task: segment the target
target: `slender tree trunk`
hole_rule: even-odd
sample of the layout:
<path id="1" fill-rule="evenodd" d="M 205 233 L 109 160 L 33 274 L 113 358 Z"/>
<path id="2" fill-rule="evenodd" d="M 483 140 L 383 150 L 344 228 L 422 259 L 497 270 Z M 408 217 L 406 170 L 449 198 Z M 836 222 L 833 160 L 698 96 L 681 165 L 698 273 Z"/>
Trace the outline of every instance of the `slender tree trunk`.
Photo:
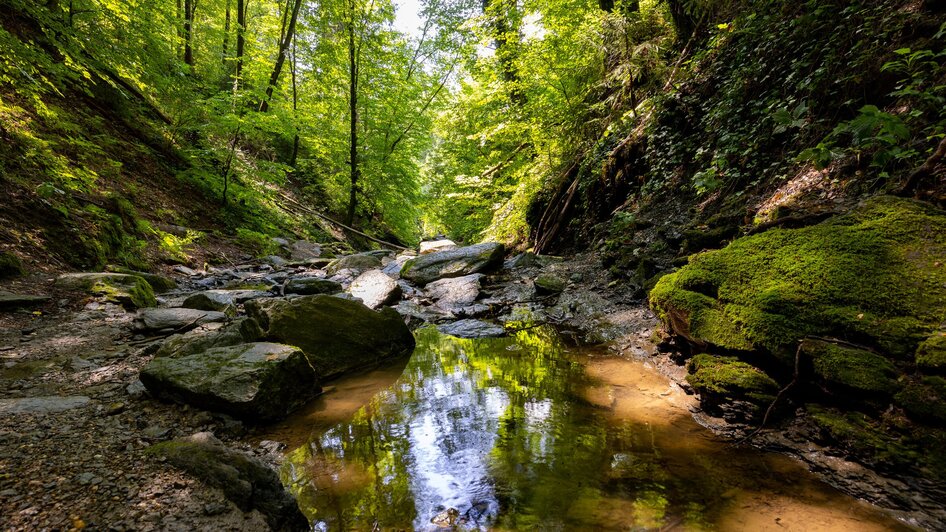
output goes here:
<path id="1" fill-rule="evenodd" d="M 236 64 L 233 77 L 233 88 L 234 92 L 239 90 L 244 58 L 246 22 L 246 17 L 249 0 L 237 0 L 237 32 L 236 55 Z"/>
<path id="2" fill-rule="evenodd" d="M 232 0 L 226 0 L 225 9 L 225 22 L 222 46 L 222 60 L 224 65 L 226 65 L 228 54 L 231 20 L 231 4 Z"/>
<path id="3" fill-rule="evenodd" d="M 176 10 L 175 14 L 177 42 L 177 55 L 178 59 L 183 59 L 183 52 L 184 34 L 183 29 L 184 21 L 182 2 L 182 0 L 176 0 Z"/>
<path id="4" fill-rule="evenodd" d="M 290 45 L 293 41 L 295 27 L 299 11 L 302 4 L 302 0 L 291 0 L 291 14 L 285 28 L 279 47 L 279 51 L 270 77 L 265 96 L 260 105 L 259 112 L 266 112 L 269 106 L 269 102 L 276 86 L 288 52 Z"/>
<path id="5" fill-rule="evenodd" d="M 355 34 L 355 0 L 349 0 L 350 18 L 348 26 L 349 47 L 349 100 L 350 122 L 350 178 L 351 184 L 349 201 L 346 218 L 346 225 L 352 226 L 354 219 L 357 202 L 357 194 L 360 171 L 358 157 L 358 65 L 356 59 Z"/>
<path id="6" fill-rule="evenodd" d="M 297 69 L 296 58 L 296 40 L 293 36 L 292 43 L 292 60 L 290 66 L 291 70 L 292 90 L 293 112 L 294 127 L 295 131 L 292 151 L 290 159 L 290 165 L 295 171 L 300 142 L 298 119 L 297 113 L 298 107 L 297 77 L 296 74 Z"/>
<path id="7" fill-rule="evenodd" d="M 196 0 L 184 0 L 184 24 L 183 28 L 184 36 L 184 62 L 192 68 L 194 65 L 193 48 L 192 44 L 193 26 L 193 18 Z"/>

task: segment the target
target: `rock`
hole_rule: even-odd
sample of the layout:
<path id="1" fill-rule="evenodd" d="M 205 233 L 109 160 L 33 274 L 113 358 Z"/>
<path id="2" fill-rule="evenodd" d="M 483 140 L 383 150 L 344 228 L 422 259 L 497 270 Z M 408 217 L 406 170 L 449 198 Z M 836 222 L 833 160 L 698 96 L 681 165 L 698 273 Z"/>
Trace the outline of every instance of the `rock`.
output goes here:
<path id="1" fill-rule="evenodd" d="M 91 399 L 85 396 L 43 396 L 41 397 L 32 397 L 8 399 L 0 399 L 0 415 L 7 414 L 29 414 L 38 415 L 65 411 L 83 407 L 89 404 Z"/>
<path id="2" fill-rule="evenodd" d="M 106 301 L 120 304 L 127 309 L 133 309 L 156 306 L 156 301 L 154 292 L 150 284 L 144 278 L 134 275 L 102 272 L 104 273 L 75 273 L 59 275 L 55 283 L 57 287 L 67 290 L 83 291 L 98 296 L 104 296 Z"/>
<path id="3" fill-rule="evenodd" d="M 156 293 L 162 293 L 177 288 L 176 282 L 171 278 L 161 275 L 133 270 L 125 267 L 110 265 L 106 269 L 111 272 L 138 276 L 146 280 L 151 286 Z"/>
<path id="4" fill-rule="evenodd" d="M 466 247 L 432 253 L 408 260 L 402 268 L 401 275 L 405 279 L 422 285 L 442 278 L 459 277 L 487 270 L 501 263 L 504 251 L 503 245 L 496 243 L 486 243 Z"/>
<path id="5" fill-rule="evenodd" d="M 204 431 L 185 438 L 157 444 L 148 449 L 148 454 L 163 458 L 172 465 L 194 476 L 210 486 L 221 489 L 227 498 L 245 512 L 256 509 L 266 516 L 267 523 L 275 531 L 293 532 L 311 530 L 308 521 L 300 511 L 295 500 L 284 488 L 277 473 L 262 462 L 241 452 L 228 448 L 210 433 Z"/>
<path id="6" fill-rule="evenodd" d="M 946 371 L 946 332 L 942 332 L 938 331 L 928 338 L 918 346 L 915 355 L 915 359 L 917 366 L 926 371 L 933 372 L 942 372 Z"/>
<path id="7" fill-rule="evenodd" d="M 430 522 L 440 528 L 455 528 L 458 522 L 460 515 L 460 511 L 452 507 L 441 512 L 432 518 Z"/>
<path id="8" fill-rule="evenodd" d="M 255 342 L 261 338 L 263 333 L 255 321 L 248 318 L 242 318 L 219 328 L 211 329 L 200 327 L 185 334 L 174 335 L 166 339 L 156 351 L 155 357 L 180 357 L 194 355 L 212 348 L 230 346 L 246 343 Z"/>
<path id="9" fill-rule="evenodd" d="M 9 252 L 0 252 L 0 279 L 11 277 L 21 276 L 26 272 L 18 256 Z"/>
<path id="10" fill-rule="evenodd" d="M 402 292 L 400 287 L 396 281 L 384 273 L 380 270 L 370 270 L 362 274 L 352 281 L 349 291 L 353 296 L 362 300 L 367 307 L 374 309 L 386 305 L 392 304 L 400 299 Z"/>
<path id="11" fill-rule="evenodd" d="M 290 245 L 290 260 L 295 261 L 301 261 L 319 258 L 321 255 L 321 248 L 319 244 L 309 242 L 302 240 L 297 240 Z"/>
<path id="12" fill-rule="evenodd" d="M 847 395 L 860 395 L 869 401 L 880 399 L 882 401 L 898 391 L 902 386 L 897 382 L 900 374 L 891 362 L 882 356 L 863 349 L 854 348 L 818 340 L 806 339 L 801 344 L 801 350 L 812 361 L 814 373 L 827 388 L 840 391 Z"/>
<path id="13" fill-rule="evenodd" d="M 179 308 L 151 308 L 140 310 L 136 318 L 136 326 L 140 329 L 154 331 L 158 331 L 166 329 L 186 329 L 213 322 L 223 322 L 228 319 L 227 315 L 221 312 Z"/>
<path id="14" fill-rule="evenodd" d="M 377 253 L 367 252 L 352 255 L 344 256 L 333 261 L 327 266 L 326 271 L 328 275 L 334 275 L 345 269 L 354 270 L 360 273 L 368 270 L 381 268 L 381 260 Z"/>
<path id="15" fill-rule="evenodd" d="M 472 304 L 480 294 L 481 280 L 485 275 L 477 273 L 459 277 L 441 279 L 427 284 L 424 291 L 427 297 L 435 301 L 438 306 L 446 310 L 454 311 L 459 308 Z"/>
<path id="16" fill-rule="evenodd" d="M 700 403 L 704 410 L 715 415 L 723 414 L 723 405 L 728 402 L 738 401 L 751 406 L 740 414 L 751 419 L 761 414 L 763 409 L 773 401 L 779 388 L 778 384 L 761 370 L 733 357 L 719 357 L 707 354 L 699 354 L 688 361 L 687 366 L 688 373 L 686 380 L 700 395 Z"/>
<path id="17" fill-rule="evenodd" d="M 327 378 L 353 369 L 372 365 L 382 360 L 410 353 L 415 345 L 414 338 L 396 311 L 388 307 L 376 312 L 357 302 L 324 295 L 314 295 L 290 299 L 280 298 L 250 301 L 246 306 L 247 313 L 260 324 L 267 339 L 297 346 L 303 350 L 321 378 Z"/>
<path id="18" fill-rule="evenodd" d="M 401 301 L 394 309 L 403 316 L 413 321 L 418 321 L 426 323 L 435 323 L 451 319 L 455 317 L 452 313 L 448 312 L 436 307 L 424 307 L 413 301 Z"/>
<path id="19" fill-rule="evenodd" d="M 506 335 L 503 327 L 475 319 L 464 319 L 438 326 L 438 330 L 442 333 L 461 338 L 475 338 L 498 337 Z"/>
<path id="20" fill-rule="evenodd" d="M 400 279 L 400 272 L 406 262 L 415 256 L 413 255 L 400 254 L 382 267 L 382 272 L 395 279 Z"/>
<path id="21" fill-rule="evenodd" d="M 421 242 L 419 246 L 419 254 L 422 255 L 442 251 L 446 251 L 455 249 L 459 246 L 454 242 L 448 239 L 439 239 L 441 240 L 425 241 Z"/>
<path id="22" fill-rule="evenodd" d="M 181 265 L 177 265 L 173 267 L 173 271 L 189 276 L 196 276 L 200 273 L 193 269 L 186 266 Z"/>
<path id="23" fill-rule="evenodd" d="M 276 268 L 281 268 L 287 266 L 289 263 L 289 261 L 280 256 L 274 255 L 270 255 L 263 257 L 262 261 Z"/>
<path id="24" fill-rule="evenodd" d="M 283 287 L 283 294 L 313 295 L 320 294 L 334 294 L 343 291 L 343 287 L 340 283 L 330 280 L 317 277 L 295 277 L 287 280 Z"/>
<path id="25" fill-rule="evenodd" d="M 139 399 L 143 397 L 148 392 L 139 378 L 134 381 L 125 388 L 126 392 L 131 398 L 135 399 Z"/>
<path id="26" fill-rule="evenodd" d="M 51 297 L 45 296 L 39 296 L 24 294 L 18 294 L 2 291 L 0 291 L 0 309 L 5 308 L 14 308 L 25 307 L 43 304 L 49 301 Z"/>
<path id="27" fill-rule="evenodd" d="M 537 294 L 544 295 L 548 295 L 560 293 L 565 289 L 567 282 L 557 275 L 550 273 L 543 273 L 536 277 L 533 282 Z"/>
<path id="28" fill-rule="evenodd" d="M 280 237 L 272 237 L 271 240 L 277 247 L 288 249 L 290 245 L 289 241 L 287 239 Z"/>
<path id="29" fill-rule="evenodd" d="M 281 418 L 316 395 L 320 391 L 315 373 L 300 350 L 295 347 L 271 343 L 251 343 L 232 346 L 210 348 L 206 351 L 188 356 L 174 357 L 156 357 L 140 372 L 140 379 L 151 394 L 157 397 L 229 414 L 242 419 L 265 421 Z"/>
<path id="30" fill-rule="evenodd" d="M 182 304 L 183 308 L 207 311 L 214 311 L 221 312 L 229 316 L 235 315 L 236 309 L 232 295 L 227 290 L 209 290 L 196 293 L 187 297 Z"/>

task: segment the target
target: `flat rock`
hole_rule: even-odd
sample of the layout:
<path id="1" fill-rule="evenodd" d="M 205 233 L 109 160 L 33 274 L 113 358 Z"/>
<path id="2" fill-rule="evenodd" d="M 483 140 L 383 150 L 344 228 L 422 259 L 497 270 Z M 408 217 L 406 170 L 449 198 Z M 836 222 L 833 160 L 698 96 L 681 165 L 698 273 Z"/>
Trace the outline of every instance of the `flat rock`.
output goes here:
<path id="1" fill-rule="evenodd" d="M 139 329 L 156 331 L 166 329 L 177 329 L 193 327 L 212 322 L 222 322 L 228 319 L 227 315 L 222 312 L 180 308 L 151 308 L 140 310 L 136 318 L 136 323 Z"/>
<path id="2" fill-rule="evenodd" d="M 258 341 L 263 333 L 255 321 L 249 318 L 241 318 L 223 326 L 217 322 L 198 327 L 184 334 L 178 334 L 168 337 L 157 349 L 154 357 L 179 357 L 195 355 L 212 348 L 229 346 Z"/>
<path id="3" fill-rule="evenodd" d="M 340 271 L 346 269 L 362 272 L 373 269 L 379 268 L 382 266 L 380 257 L 377 253 L 368 252 L 345 256 L 336 259 L 327 266 L 326 271 L 329 275 L 334 275 Z"/>
<path id="4" fill-rule="evenodd" d="M 42 414 L 60 412 L 83 407 L 89 404 L 91 399 L 85 396 L 43 396 L 41 397 L 31 397 L 7 399 L 0 399 L 0 414 Z"/>
<path id="5" fill-rule="evenodd" d="M 290 294 L 309 295 L 324 294 L 334 294 L 343 291 L 342 285 L 338 282 L 317 277 L 295 277 L 287 280 L 283 286 L 283 294 Z"/>
<path id="6" fill-rule="evenodd" d="M 361 299 L 366 306 L 373 309 L 386 305 L 394 303 L 400 299 L 402 291 L 396 280 L 385 274 L 380 270 L 370 270 L 362 274 L 352 281 L 350 288 L 350 293 L 355 297 Z"/>
<path id="7" fill-rule="evenodd" d="M 451 240 L 447 239 L 438 239 L 440 240 L 424 241 L 419 244 L 419 254 L 423 255 L 436 252 L 455 249 L 459 246 Z"/>
<path id="8" fill-rule="evenodd" d="M 0 291 L 0 308 L 13 308 L 30 306 L 42 304 L 50 300 L 50 297 L 46 296 L 39 296 L 24 294 L 19 294 L 2 291 Z"/>
<path id="9" fill-rule="evenodd" d="M 289 251 L 290 251 L 290 261 L 300 261 L 319 258 L 321 255 L 321 247 L 319 244 L 310 242 L 303 240 L 297 240 L 291 244 Z"/>
<path id="10" fill-rule="evenodd" d="M 414 258 L 407 261 L 401 271 L 401 276 L 409 281 L 421 284 L 425 284 L 443 278 L 459 277 L 487 270 L 501 264 L 504 251 L 503 245 L 498 243 L 484 243 L 446 251 L 436 252 Z"/>
<path id="11" fill-rule="evenodd" d="M 195 293 L 189 296 L 184 300 L 181 306 L 184 308 L 207 311 L 215 311 L 222 312 L 228 315 L 234 315 L 236 311 L 234 300 L 231 294 L 224 290 L 210 290 Z"/>
<path id="12" fill-rule="evenodd" d="M 477 273 L 460 277 L 441 279 L 427 284 L 424 290 L 427 297 L 437 302 L 438 307 L 448 310 L 452 310 L 472 304 L 476 300 L 480 293 L 482 274 Z"/>
<path id="13" fill-rule="evenodd" d="M 120 304 L 127 309 L 132 309 L 156 306 L 156 301 L 153 289 L 149 283 L 142 277 L 135 275 L 105 272 L 95 273 L 73 273 L 60 275 L 55 282 L 55 286 L 67 290 L 84 291 L 95 296 L 103 296 L 106 301 Z"/>
<path id="14" fill-rule="evenodd" d="M 261 342 L 211 348 L 195 355 L 176 357 L 156 357 L 140 372 L 140 379 L 151 394 L 157 397 L 195 406 L 199 408 L 226 413 L 242 419 L 271 420 L 280 418 L 316 395 L 320 390 L 315 373 L 300 350 L 292 346 Z"/>
<path id="15" fill-rule="evenodd" d="M 438 330 L 442 333 L 461 338 L 474 338 L 497 337 L 505 335 L 505 331 L 503 327 L 479 320 L 471 319 L 465 319 L 438 326 Z"/>

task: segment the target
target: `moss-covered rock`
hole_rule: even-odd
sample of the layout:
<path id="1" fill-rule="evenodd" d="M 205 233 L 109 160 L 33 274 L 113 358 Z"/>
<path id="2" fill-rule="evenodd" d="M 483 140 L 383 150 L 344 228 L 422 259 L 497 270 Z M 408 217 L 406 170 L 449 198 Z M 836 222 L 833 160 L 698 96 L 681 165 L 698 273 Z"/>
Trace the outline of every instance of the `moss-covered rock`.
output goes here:
<path id="1" fill-rule="evenodd" d="M 928 422 L 946 423 L 946 379 L 936 376 L 930 376 L 907 384 L 900 393 L 895 396 L 896 403 L 902 407 L 912 419 Z"/>
<path id="2" fill-rule="evenodd" d="M 329 275 L 333 275 L 344 269 L 349 269 L 361 272 L 382 267 L 381 257 L 377 253 L 369 252 L 345 256 L 334 260 L 326 267 L 326 271 Z"/>
<path id="3" fill-rule="evenodd" d="M 85 291 L 90 294 L 104 297 L 105 300 L 119 304 L 128 309 L 134 309 L 156 306 L 156 299 L 151 285 L 144 279 L 136 275 L 132 275 L 116 273 L 74 273 L 60 275 L 55 282 L 57 287 L 67 290 Z"/>
<path id="4" fill-rule="evenodd" d="M 802 345 L 803 352 L 810 357 L 815 375 L 825 384 L 830 387 L 836 387 L 845 392 L 856 392 L 869 397 L 890 396 L 902 387 L 898 381 L 900 373 L 892 363 L 884 357 L 866 350 L 843 346 L 829 342 L 814 340 L 805 340 Z"/>
<path id="5" fill-rule="evenodd" d="M 111 272 L 138 276 L 146 280 L 151 286 L 155 293 L 162 293 L 177 288 L 176 282 L 171 278 L 161 275 L 133 270 L 125 267 L 112 265 L 105 268 Z"/>
<path id="6" fill-rule="evenodd" d="M 420 284 L 426 284 L 437 279 L 463 276 L 484 271 L 501 265 L 505 249 L 502 244 L 494 243 L 484 243 L 476 245 L 432 253 L 412 258 L 405 263 L 401 271 L 401 277 L 410 281 Z"/>
<path id="7" fill-rule="evenodd" d="M 200 327 L 187 333 L 172 335 L 163 342 L 155 353 L 155 357 L 179 357 L 195 355 L 216 347 L 224 347 L 246 343 L 255 342 L 261 338 L 263 334 L 256 321 L 249 318 L 242 318 L 225 325 L 215 324 Z"/>
<path id="8" fill-rule="evenodd" d="M 396 311 L 388 307 L 376 312 L 359 302 L 326 295 L 315 295 L 287 299 L 283 298 L 259 299 L 248 302 L 245 306 L 248 314 L 260 325 L 267 339 L 296 346 L 303 350 L 320 377 L 327 378 L 358 368 L 374 365 L 382 360 L 410 353 L 415 344 L 412 334 Z"/>
<path id="9" fill-rule="evenodd" d="M 946 371 L 946 332 L 940 332 L 938 331 L 921 343 L 917 349 L 915 359 L 917 366 L 924 370 L 934 372 L 942 372 Z"/>
<path id="10" fill-rule="evenodd" d="M 768 404 L 772 402 L 778 390 L 778 385 L 775 380 L 759 369 L 734 357 L 720 357 L 708 354 L 699 354 L 690 359 L 687 364 L 688 373 L 686 380 L 700 395 L 701 403 L 711 411 L 721 402 L 729 400 L 744 400 L 759 406 Z"/>
<path id="11" fill-rule="evenodd" d="M 824 443 L 833 446 L 837 452 L 843 450 L 858 458 L 858 460 L 872 466 L 894 467 L 915 466 L 921 454 L 900 435 L 891 433 L 891 427 L 885 425 L 882 421 L 862 412 L 841 410 L 820 405 L 808 404 L 805 408 L 807 414 L 821 432 L 819 439 Z"/>
<path id="12" fill-rule="evenodd" d="M 567 284 L 566 280 L 559 276 L 551 273 L 542 273 L 535 278 L 533 282 L 537 293 L 544 295 L 561 293 L 565 288 Z"/>
<path id="13" fill-rule="evenodd" d="M 810 334 L 857 338 L 903 360 L 912 357 L 916 348 L 946 317 L 946 269 L 940 264 L 946 253 L 946 213 L 927 204 L 902 198 L 879 197 L 869 200 L 846 215 L 835 217 L 817 225 L 798 229 L 777 229 L 738 239 L 725 248 L 696 255 L 680 270 L 661 279 L 650 294 L 651 304 L 662 320 L 676 333 L 699 345 L 710 344 L 733 350 L 765 350 L 789 360 L 798 340 Z"/>
<path id="14" fill-rule="evenodd" d="M 19 258 L 15 254 L 7 252 L 0 252 L 0 279 L 18 276 L 25 274 L 25 270 Z"/>

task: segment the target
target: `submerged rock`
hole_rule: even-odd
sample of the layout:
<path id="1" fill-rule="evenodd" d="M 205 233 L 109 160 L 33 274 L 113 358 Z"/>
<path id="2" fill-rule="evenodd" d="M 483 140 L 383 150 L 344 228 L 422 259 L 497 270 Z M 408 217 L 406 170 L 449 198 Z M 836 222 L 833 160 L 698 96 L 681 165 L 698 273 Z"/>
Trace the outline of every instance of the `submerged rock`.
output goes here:
<path id="1" fill-rule="evenodd" d="M 486 322 L 474 319 L 465 319 L 438 326 L 438 330 L 442 333 L 461 338 L 475 338 L 500 337 L 505 335 L 505 331 L 503 327 Z"/>
<path id="2" fill-rule="evenodd" d="M 156 300 L 152 286 L 144 279 L 136 275 L 102 272 L 98 273 L 73 273 L 60 275 L 54 284 L 58 287 L 67 290 L 83 291 L 98 296 L 104 296 L 105 300 L 119 304 L 128 309 L 133 309 L 156 306 Z"/>
<path id="3" fill-rule="evenodd" d="M 488 270 L 501 264 L 504 251 L 503 245 L 496 243 L 484 243 L 451 250 L 432 253 L 414 258 L 407 261 L 401 271 L 401 276 L 410 281 L 420 284 L 425 284 L 442 278 L 459 277 Z"/>
<path id="4" fill-rule="evenodd" d="M 320 390 L 315 373 L 300 350 L 295 347 L 272 343 L 250 343 L 214 348 L 188 356 L 155 357 L 140 373 L 140 379 L 151 394 L 157 397 L 195 406 L 199 408 L 226 413 L 242 419 L 263 421 L 281 418 L 316 395 Z"/>
<path id="5" fill-rule="evenodd" d="M 208 431 L 187 437 L 154 445 L 147 450 L 148 454 L 162 457 L 170 464 L 192 475 L 208 485 L 221 489 L 227 498 L 244 511 L 258 510 L 265 516 L 268 524 L 275 531 L 295 532 L 309 530 L 309 524 L 292 496 L 283 486 L 276 472 L 259 460 L 236 450 L 227 447 Z"/>
<path id="6" fill-rule="evenodd" d="M 370 270 L 362 274 L 352 281 L 350 288 L 351 295 L 362 300 L 366 306 L 373 309 L 394 303 L 399 300 L 402 294 L 401 288 L 396 281 L 384 273 L 380 270 Z"/>
<path id="7" fill-rule="evenodd" d="M 301 348 L 320 377 L 327 378 L 358 368 L 372 365 L 384 359 L 407 354 L 415 347 L 414 338 L 397 312 L 390 308 L 375 312 L 359 302 L 325 295 L 314 295 L 290 299 L 282 298 L 252 301 L 246 304 L 247 313 L 260 324 L 266 338 Z"/>

